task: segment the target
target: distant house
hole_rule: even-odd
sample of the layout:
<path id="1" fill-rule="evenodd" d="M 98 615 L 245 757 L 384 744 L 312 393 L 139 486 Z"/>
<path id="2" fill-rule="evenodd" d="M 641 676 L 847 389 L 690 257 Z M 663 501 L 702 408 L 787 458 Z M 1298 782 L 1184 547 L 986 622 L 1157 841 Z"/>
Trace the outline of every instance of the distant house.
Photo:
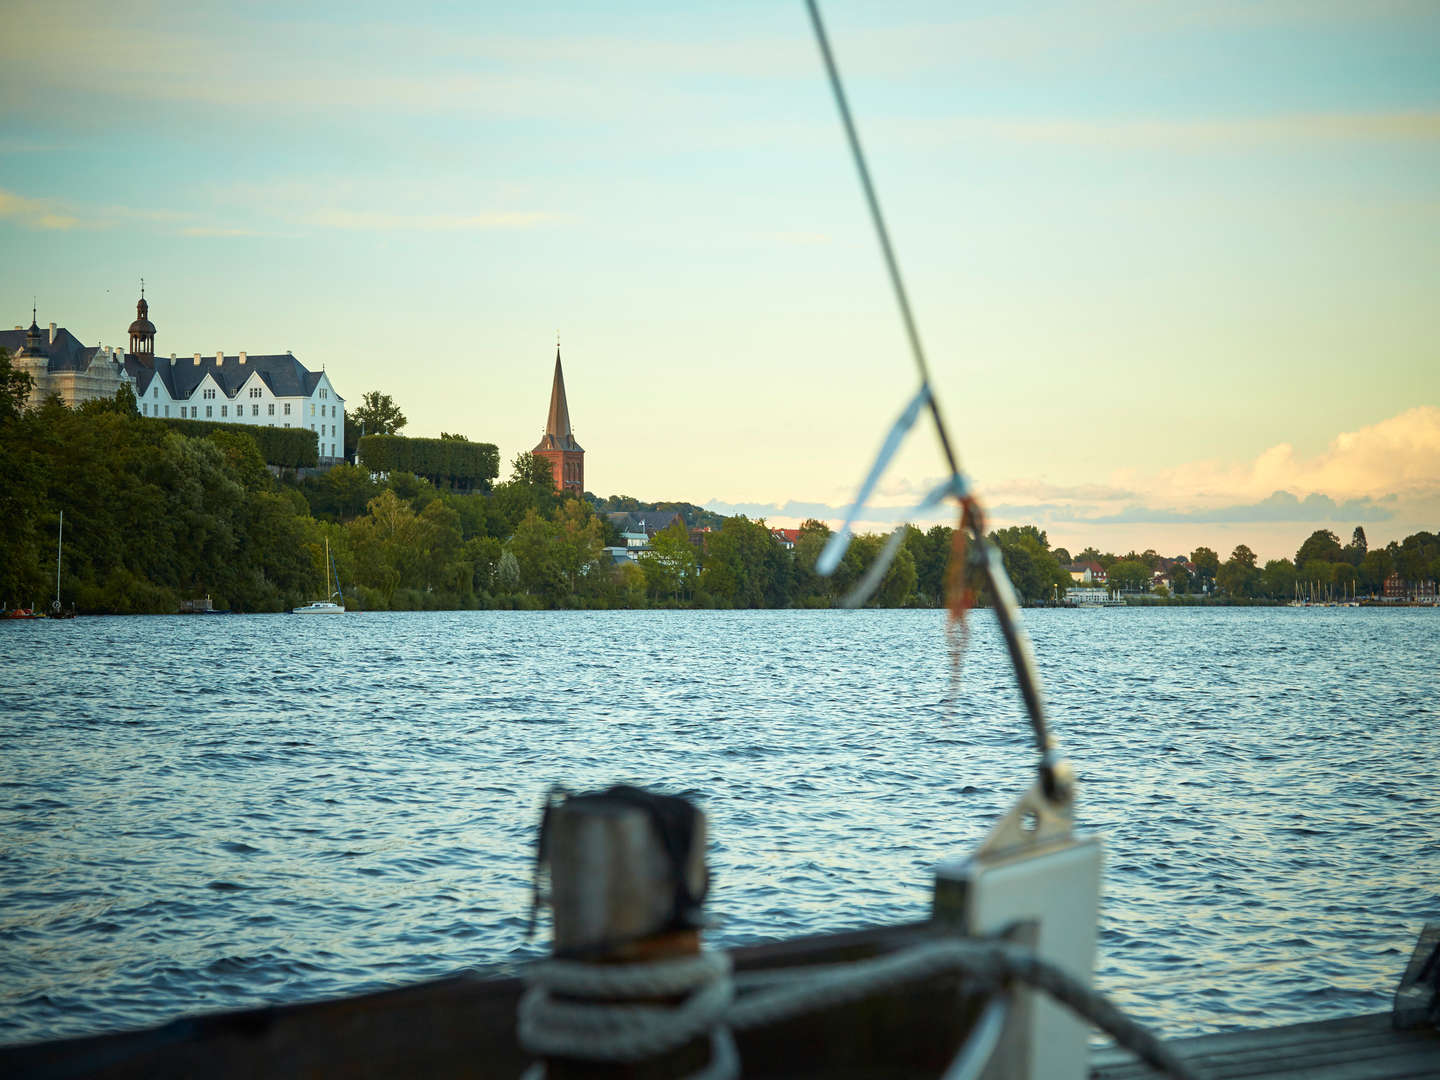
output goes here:
<path id="1" fill-rule="evenodd" d="M 1091 561 L 1076 563 L 1067 568 L 1072 580 L 1078 583 L 1087 585 L 1098 584 L 1104 584 L 1107 580 L 1107 573 L 1098 563 Z"/>
<path id="2" fill-rule="evenodd" d="M 799 539 L 799 529 L 774 528 L 770 530 L 772 537 L 786 549 L 793 551 Z"/>
<path id="3" fill-rule="evenodd" d="M 1427 579 L 1412 583 L 1401 578 L 1398 572 L 1392 572 L 1383 583 L 1383 599 L 1387 601 L 1414 601 L 1426 604 L 1434 604 L 1437 599 L 1437 586 L 1434 580 Z"/>
<path id="4" fill-rule="evenodd" d="M 643 534 L 647 540 L 669 527 L 678 519 L 684 527 L 684 517 L 677 511 L 620 511 L 607 513 L 607 519 L 623 534 Z"/>

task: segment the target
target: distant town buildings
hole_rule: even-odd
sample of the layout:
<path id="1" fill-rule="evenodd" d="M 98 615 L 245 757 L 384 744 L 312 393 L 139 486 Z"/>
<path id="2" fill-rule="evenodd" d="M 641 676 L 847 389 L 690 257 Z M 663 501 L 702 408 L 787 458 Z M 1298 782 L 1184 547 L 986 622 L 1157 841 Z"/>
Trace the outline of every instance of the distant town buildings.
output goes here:
<path id="1" fill-rule="evenodd" d="M 584 450 L 574 438 L 569 415 L 559 347 L 557 342 L 551 397 L 545 432 L 533 453 L 551 464 L 556 490 L 580 496 L 584 493 Z"/>
<path id="2" fill-rule="evenodd" d="M 308 428 L 316 433 L 322 463 L 343 458 L 345 401 L 336 391 L 326 372 L 311 372 L 290 353 L 254 355 L 248 353 L 157 357 L 155 351 L 156 326 L 151 321 L 142 286 L 135 319 L 128 328 L 130 352 L 101 346 L 85 347 L 67 330 L 50 323 L 48 334 L 37 325 L 33 309 L 30 330 L 0 331 L 0 347 L 11 350 L 16 368 L 28 372 L 35 381 L 32 403 L 56 394 L 70 408 L 95 399 L 113 398 L 123 384 L 131 387 L 142 415 L 281 427 Z"/>

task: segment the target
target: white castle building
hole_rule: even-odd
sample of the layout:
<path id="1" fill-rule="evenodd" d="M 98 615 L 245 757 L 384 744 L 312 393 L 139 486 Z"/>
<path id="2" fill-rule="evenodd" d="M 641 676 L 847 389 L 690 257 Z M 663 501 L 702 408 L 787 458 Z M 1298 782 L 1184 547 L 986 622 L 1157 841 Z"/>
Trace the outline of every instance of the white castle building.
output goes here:
<path id="1" fill-rule="evenodd" d="M 99 398 L 112 398 L 122 384 L 132 388 L 142 415 L 315 430 L 322 462 L 343 458 L 345 400 L 336 392 L 326 372 L 310 372 L 291 353 L 259 355 L 227 354 L 156 357 L 154 350 L 155 330 L 142 289 L 135 321 L 129 326 L 130 351 L 83 345 L 67 330 L 50 324 L 48 335 L 40 329 L 33 314 L 30 330 L 0 331 L 0 347 L 11 351 L 15 368 L 28 372 L 35 381 L 32 405 L 55 393 L 70 407 Z"/>

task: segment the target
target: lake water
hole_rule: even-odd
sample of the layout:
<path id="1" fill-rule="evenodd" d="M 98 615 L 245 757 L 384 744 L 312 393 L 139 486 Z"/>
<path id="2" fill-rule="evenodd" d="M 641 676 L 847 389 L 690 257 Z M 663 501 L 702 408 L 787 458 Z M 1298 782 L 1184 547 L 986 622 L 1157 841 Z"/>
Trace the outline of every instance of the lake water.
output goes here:
<path id="1" fill-rule="evenodd" d="M 978 612 L 955 708 L 940 612 L 370 613 L 340 617 L 111 618 L 0 625 L 0 1041 L 15 1042 L 155 1024 L 186 1013 L 357 992 L 489 965 L 510 968 L 540 948 L 524 941 L 538 804 L 549 785 L 648 784 L 701 799 L 710 819 L 720 944 L 924 917 L 934 862 L 968 850 L 1030 780 L 1033 753 L 992 617 Z M 1138 1018 L 1174 1035 L 1385 1009 L 1423 920 L 1440 918 L 1440 609 L 1128 609 L 1027 611 L 1055 727 L 1080 776 L 1079 825 L 1106 840 L 1098 984 Z"/>

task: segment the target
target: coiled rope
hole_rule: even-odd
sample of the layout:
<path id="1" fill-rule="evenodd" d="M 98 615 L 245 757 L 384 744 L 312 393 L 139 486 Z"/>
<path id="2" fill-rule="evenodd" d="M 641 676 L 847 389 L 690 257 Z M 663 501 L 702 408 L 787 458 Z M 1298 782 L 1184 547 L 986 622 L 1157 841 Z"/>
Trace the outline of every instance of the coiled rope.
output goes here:
<path id="1" fill-rule="evenodd" d="M 1196 1074 L 1147 1030 L 1121 1012 L 1106 997 L 1060 967 L 1023 948 L 998 941 L 947 939 L 928 942 L 875 958 L 826 967 L 732 975 L 729 956 L 719 951 L 632 965 L 599 965 L 557 960 L 540 961 L 526 971 L 527 988 L 519 1007 L 519 1039 L 525 1050 L 539 1056 L 631 1064 L 674 1050 L 707 1033 L 711 1040 L 711 1061 L 688 1080 L 733 1080 L 741 1072 L 731 1032 L 760 1027 L 847 1004 L 941 974 L 960 973 L 997 997 L 985 1011 L 947 1076 L 977 1076 L 998 1043 L 1010 987 L 1017 983 L 1041 992 L 1109 1036 L 1153 1068 L 1178 1080 L 1196 1080 Z M 676 1005 L 637 1004 L 635 999 L 682 997 Z M 538 1065 L 527 1072 L 527 1078 L 544 1076 Z M 736 990 L 750 990 L 736 999 Z"/>

